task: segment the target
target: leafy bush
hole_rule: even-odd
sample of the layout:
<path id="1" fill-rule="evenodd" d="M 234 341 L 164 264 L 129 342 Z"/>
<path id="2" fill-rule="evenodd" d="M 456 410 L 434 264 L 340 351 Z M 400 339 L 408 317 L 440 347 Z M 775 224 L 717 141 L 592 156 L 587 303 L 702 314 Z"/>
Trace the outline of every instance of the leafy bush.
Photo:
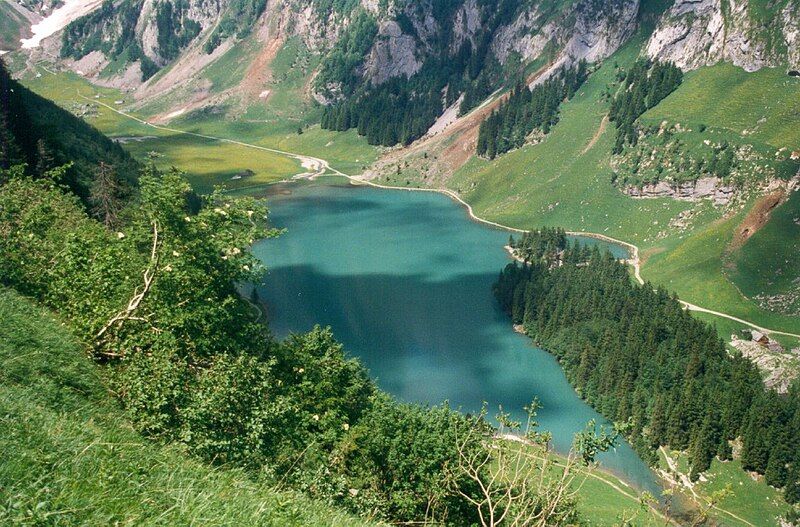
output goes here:
<path id="1" fill-rule="evenodd" d="M 462 496 L 444 488 L 443 479 L 457 451 L 451 430 L 465 418 L 447 408 L 429 410 L 395 403 L 377 390 L 358 361 L 347 357 L 328 329 L 321 328 L 274 343 L 249 304 L 239 296 L 235 284 L 257 279 L 262 270 L 248 249 L 254 240 L 273 233 L 264 227 L 265 208 L 251 199 L 229 199 L 217 193 L 204 197 L 198 211 L 190 208 L 190 187 L 176 170 L 162 174 L 149 166 L 140 177 L 140 193 L 135 204 L 125 211 L 115 232 L 87 216 L 77 198 L 56 184 L 63 170 L 52 171 L 35 181 L 18 168 L 4 173 L 0 193 L 0 283 L 17 289 L 59 312 L 97 361 L 108 365 L 110 384 L 138 430 L 165 441 L 182 443 L 188 451 L 209 462 L 249 468 L 295 484 L 315 496 L 392 520 L 423 521 L 432 502 L 448 524 L 463 525 L 473 512 Z M 478 441 L 469 448 L 486 448 Z"/>

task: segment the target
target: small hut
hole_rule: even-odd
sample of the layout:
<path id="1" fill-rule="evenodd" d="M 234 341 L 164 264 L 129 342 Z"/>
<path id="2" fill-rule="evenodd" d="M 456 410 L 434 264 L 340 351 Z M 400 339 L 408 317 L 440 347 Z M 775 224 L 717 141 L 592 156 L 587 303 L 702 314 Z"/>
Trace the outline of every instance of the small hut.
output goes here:
<path id="1" fill-rule="evenodd" d="M 767 346 L 770 342 L 769 337 L 765 334 L 759 331 L 755 330 L 751 330 L 751 340 L 758 343 Z"/>

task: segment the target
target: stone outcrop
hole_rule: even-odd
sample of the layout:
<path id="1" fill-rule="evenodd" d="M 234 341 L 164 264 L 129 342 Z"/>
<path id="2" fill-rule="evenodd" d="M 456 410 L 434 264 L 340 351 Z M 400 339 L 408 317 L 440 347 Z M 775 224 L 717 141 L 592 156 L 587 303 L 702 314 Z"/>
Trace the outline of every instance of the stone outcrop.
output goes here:
<path id="1" fill-rule="evenodd" d="M 747 0 L 683 0 L 677 0 L 660 20 L 647 45 L 646 52 L 649 57 L 672 61 L 685 70 L 724 61 L 728 61 L 751 72 L 766 66 L 779 66 L 788 62 L 791 67 L 797 67 L 800 62 L 800 0 L 782 0 L 783 8 L 776 7 L 775 15 L 764 21 L 760 21 L 753 15 Z"/>
<path id="2" fill-rule="evenodd" d="M 415 38 L 410 35 L 403 34 L 397 22 L 393 20 L 388 20 L 381 23 L 377 39 L 363 65 L 362 74 L 374 84 L 380 84 L 393 77 L 403 76 L 408 77 L 416 73 L 422 67 L 422 62 L 417 58 L 418 52 Z"/>
<path id="3" fill-rule="evenodd" d="M 639 187 L 633 186 L 625 187 L 624 192 L 628 195 L 635 198 L 662 198 L 666 197 L 680 200 L 691 201 L 710 199 L 717 205 L 724 205 L 730 202 L 735 192 L 732 186 L 724 184 L 719 178 L 711 177 L 704 177 L 695 181 L 677 184 L 666 181 L 661 181 Z"/>
<path id="4" fill-rule="evenodd" d="M 787 393 L 792 382 L 797 378 L 800 365 L 800 349 L 786 351 L 776 342 L 770 340 L 769 344 L 764 344 L 735 335 L 731 335 L 731 346 L 740 351 L 744 357 L 749 359 L 763 373 L 765 385 L 781 394 Z"/>

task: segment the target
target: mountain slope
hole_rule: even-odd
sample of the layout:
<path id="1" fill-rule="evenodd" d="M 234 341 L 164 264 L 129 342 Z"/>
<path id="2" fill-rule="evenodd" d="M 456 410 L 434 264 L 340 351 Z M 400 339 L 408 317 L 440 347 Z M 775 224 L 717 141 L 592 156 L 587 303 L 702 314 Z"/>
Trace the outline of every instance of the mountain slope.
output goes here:
<path id="1" fill-rule="evenodd" d="M 4 133 L 0 133 L 0 169 L 19 163 L 26 163 L 29 171 L 40 175 L 44 171 L 72 161 L 73 166 L 67 171 L 64 182 L 85 202 L 89 195 L 89 190 L 101 162 L 112 165 L 121 179 L 131 184 L 135 182 L 138 165 L 125 150 L 86 122 L 26 88 L 10 77 L 1 59 L 0 62 L 0 121 L 4 126 Z"/>
<path id="2" fill-rule="evenodd" d="M 62 323 L 17 294 L 3 287 L 0 291 L 0 411 L 3 432 L 0 437 L 4 460 L 0 465 L 0 483 L 4 495 L 0 510 L 0 524 L 35 524 L 106 525 L 118 523 L 142 525 L 185 525 L 197 523 L 219 525 L 329 525 L 352 526 L 368 524 L 296 494 L 278 491 L 250 479 L 243 471 L 211 468 L 187 457 L 179 448 L 160 446 L 136 434 L 111 399 L 96 369 Z"/>
<path id="3" fill-rule="evenodd" d="M 788 63 L 790 68 L 800 68 L 800 2 L 796 0 L 781 0 L 774 2 L 763 0 L 677 0 L 662 18 L 647 45 L 646 51 L 649 56 L 673 61 L 684 69 L 693 69 L 705 65 L 712 65 L 720 61 L 730 62 L 750 72 L 768 66 L 781 66 Z"/>

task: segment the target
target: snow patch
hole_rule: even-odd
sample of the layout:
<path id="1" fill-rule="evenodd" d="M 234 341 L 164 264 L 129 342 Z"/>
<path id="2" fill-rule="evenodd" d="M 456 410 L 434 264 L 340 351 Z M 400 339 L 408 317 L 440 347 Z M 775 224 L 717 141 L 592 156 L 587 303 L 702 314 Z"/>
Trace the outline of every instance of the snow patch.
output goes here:
<path id="1" fill-rule="evenodd" d="M 71 22 L 91 12 L 102 5 L 103 0 L 66 0 L 63 5 L 54 11 L 40 22 L 32 25 L 31 28 L 32 36 L 28 39 L 21 39 L 22 49 L 30 49 L 38 47 L 42 40 L 50 36 L 64 28 Z"/>

